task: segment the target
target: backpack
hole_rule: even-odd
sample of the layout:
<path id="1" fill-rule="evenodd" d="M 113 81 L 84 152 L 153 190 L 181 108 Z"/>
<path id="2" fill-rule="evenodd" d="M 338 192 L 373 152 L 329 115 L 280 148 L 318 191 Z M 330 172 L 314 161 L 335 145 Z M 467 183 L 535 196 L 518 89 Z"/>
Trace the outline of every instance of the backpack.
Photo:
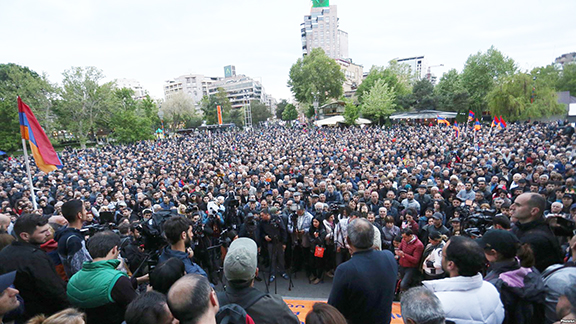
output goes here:
<path id="1" fill-rule="evenodd" d="M 268 295 L 268 294 L 261 292 L 256 289 L 252 289 L 249 293 L 244 296 L 244 298 L 240 299 L 224 291 L 218 293 L 218 299 L 220 303 L 220 309 L 216 316 L 217 324 L 253 324 L 254 322 L 250 316 L 246 312 L 248 309 L 262 298 Z"/>

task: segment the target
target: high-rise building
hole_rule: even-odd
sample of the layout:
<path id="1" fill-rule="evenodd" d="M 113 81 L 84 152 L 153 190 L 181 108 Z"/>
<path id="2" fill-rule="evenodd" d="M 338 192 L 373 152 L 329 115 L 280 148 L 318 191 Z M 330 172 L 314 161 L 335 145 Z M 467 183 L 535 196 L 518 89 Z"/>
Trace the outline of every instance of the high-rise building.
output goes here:
<path id="1" fill-rule="evenodd" d="M 415 56 L 417 57 L 413 57 L 398 59 L 396 59 L 397 62 L 403 64 L 407 64 L 410 66 L 412 75 L 413 75 L 419 80 L 420 80 L 425 77 L 425 75 L 427 72 L 427 62 L 424 56 Z"/>
<path id="2" fill-rule="evenodd" d="M 337 15 L 337 6 L 333 5 L 324 7 L 316 7 L 316 3 L 312 8 L 310 14 L 304 16 L 304 21 L 301 25 L 301 34 L 303 55 L 309 54 L 313 48 L 322 48 L 328 56 L 334 59 L 344 59 L 349 57 L 348 52 L 348 33 L 339 29 L 339 21 Z"/>
<path id="3" fill-rule="evenodd" d="M 199 74 L 189 74 L 180 76 L 172 80 L 165 81 L 164 90 L 165 99 L 169 99 L 174 94 L 178 92 L 183 92 L 193 99 L 196 105 L 200 102 L 204 95 L 208 95 L 208 88 L 214 83 L 222 79 L 218 77 L 209 77 Z"/>
<path id="4" fill-rule="evenodd" d="M 145 98 L 148 93 L 146 90 L 145 91 L 138 80 L 132 79 L 122 78 L 116 80 L 116 85 L 118 89 L 127 88 L 131 89 L 135 92 L 134 93 L 132 97 L 133 99 L 137 100 Z"/>

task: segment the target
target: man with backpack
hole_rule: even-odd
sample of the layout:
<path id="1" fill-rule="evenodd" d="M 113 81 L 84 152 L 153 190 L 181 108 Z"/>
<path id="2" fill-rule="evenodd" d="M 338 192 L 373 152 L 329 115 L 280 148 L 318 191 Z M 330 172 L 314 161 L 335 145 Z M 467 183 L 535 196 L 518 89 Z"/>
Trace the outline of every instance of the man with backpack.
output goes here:
<path id="1" fill-rule="evenodd" d="M 279 296 L 264 293 L 253 287 L 254 283 L 254 278 L 258 275 L 257 260 L 257 246 L 255 242 L 248 238 L 238 238 L 230 245 L 224 261 L 224 274 L 228 282 L 228 286 L 226 291 L 217 293 L 220 308 L 222 309 L 230 304 L 236 304 L 243 308 L 250 317 L 258 324 L 295 323 L 294 324 L 300 323 L 296 316 Z"/>

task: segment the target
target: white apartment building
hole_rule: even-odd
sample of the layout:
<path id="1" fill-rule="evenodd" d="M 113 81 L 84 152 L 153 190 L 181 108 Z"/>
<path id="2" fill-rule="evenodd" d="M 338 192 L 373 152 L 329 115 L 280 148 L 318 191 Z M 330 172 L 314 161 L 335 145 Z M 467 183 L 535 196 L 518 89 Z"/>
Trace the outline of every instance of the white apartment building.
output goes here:
<path id="1" fill-rule="evenodd" d="M 116 79 L 116 85 L 118 89 L 127 88 L 131 89 L 134 91 L 134 95 L 131 97 L 136 100 L 137 100 L 145 98 L 148 93 L 146 90 L 144 90 L 139 81 L 138 81 L 134 79 L 120 78 L 122 79 Z"/>
<path id="2" fill-rule="evenodd" d="M 417 56 L 415 57 L 411 57 L 407 58 L 397 59 L 396 60 L 398 63 L 407 64 L 411 67 L 411 71 L 412 75 L 415 75 L 418 80 L 420 80 L 426 76 L 428 64 L 424 56 Z"/>
<path id="3" fill-rule="evenodd" d="M 164 90 L 165 100 L 175 93 L 180 92 L 185 92 L 189 97 L 193 99 L 197 106 L 204 96 L 208 94 L 208 87 L 222 79 L 218 77 L 209 77 L 199 74 L 189 74 L 187 75 L 183 75 L 178 77 L 173 80 L 169 80 L 165 81 Z"/>
<path id="4" fill-rule="evenodd" d="M 337 5 L 332 5 L 328 7 L 311 8 L 310 15 L 304 15 L 304 21 L 301 25 L 301 31 L 302 49 L 303 55 L 309 54 L 313 48 L 322 48 L 328 56 L 334 59 L 343 59 L 349 57 L 348 50 L 348 33 L 339 29 L 339 21 L 337 15 Z"/>
<path id="5" fill-rule="evenodd" d="M 355 92 L 357 88 L 361 83 L 363 79 L 363 66 L 358 64 L 353 63 L 351 59 L 336 59 L 335 61 L 340 65 L 341 69 L 345 76 L 345 80 L 343 86 L 344 93 L 347 97 Z"/>
<path id="6" fill-rule="evenodd" d="M 260 82 L 244 75 L 234 75 L 234 76 L 219 80 L 210 84 L 207 89 L 209 95 L 213 95 L 217 93 L 219 88 L 224 89 L 230 102 L 231 102 L 232 108 L 240 108 L 246 105 L 253 100 L 258 100 L 263 103 L 266 103 L 264 90 Z"/>

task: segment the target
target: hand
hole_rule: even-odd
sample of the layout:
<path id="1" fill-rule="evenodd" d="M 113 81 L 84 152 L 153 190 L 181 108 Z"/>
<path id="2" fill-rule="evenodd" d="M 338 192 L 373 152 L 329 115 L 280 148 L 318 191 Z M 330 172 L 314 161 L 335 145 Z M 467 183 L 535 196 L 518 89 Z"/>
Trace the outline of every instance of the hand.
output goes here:
<path id="1" fill-rule="evenodd" d="M 315 238 L 317 238 L 319 235 L 319 233 L 317 232 L 314 233 Z"/>
<path id="2" fill-rule="evenodd" d="M 261 251 L 261 248 L 259 246 L 258 248 L 258 253 L 262 252 Z"/>
<path id="3" fill-rule="evenodd" d="M 284 245 L 283 246 L 283 250 L 286 250 L 286 247 L 288 246 Z"/>
<path id="4" fill-rule="evenodd" d="M 194 255 L 194 252 L 192 248 L 188 248 L 187 250 L 189 258 L 192 259 Z"/>
<path id="5" fill-rule="evenodd" d="M 149 274 L 147 274 L 141 277 L 138 277 L 137 280 L 138 284 L 140 284 L 144 282 L 149 282 Z"/>
<path id="6" fill-rule="evenodd" d="M 273 240 L 267 235 L 266 234 L 265 239 L 268 243 L 269 242 Z"/>
<path id="7" fill-rule="evenodd" d="M 341 248 L 339 247 L 337 247 L 336 252 L 339 253 L 341 252 Z"/>

